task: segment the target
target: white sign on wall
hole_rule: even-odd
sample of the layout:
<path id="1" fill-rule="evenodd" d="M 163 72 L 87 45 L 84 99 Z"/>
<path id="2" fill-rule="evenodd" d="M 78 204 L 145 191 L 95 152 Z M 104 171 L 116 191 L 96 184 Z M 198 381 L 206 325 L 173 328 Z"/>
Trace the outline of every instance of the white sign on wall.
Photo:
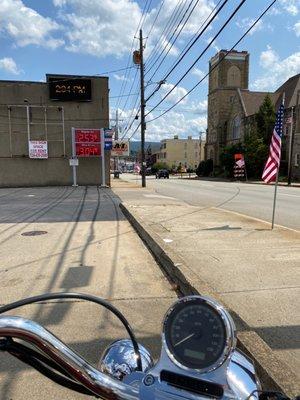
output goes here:
<path id="1" fill-rule="evenodd" d="M 36 141 L 30 140 L 29 143 L 29 158 L 36 159 L 47 159 L 48 157 L 48 146 L 47 141 Z"/>

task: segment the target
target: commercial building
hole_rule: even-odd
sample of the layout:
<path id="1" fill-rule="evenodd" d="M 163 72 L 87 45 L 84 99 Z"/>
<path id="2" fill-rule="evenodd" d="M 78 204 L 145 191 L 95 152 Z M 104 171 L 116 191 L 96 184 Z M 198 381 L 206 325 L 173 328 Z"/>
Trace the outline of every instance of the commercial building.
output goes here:
<path id="1" fill-rule="evenodd" d="M 188 136 L 188 138 L 184 139 L 179 139 L 176 134 L 173 139 L 165 139 L 160 142 L 160 150 L 157 154 L 157 162 L 163 162 L 167 164 L 170 168 L 176 168 L 181 167 L 194 169 L 198 167 L 200 161 L 204 160 L 204 150 L 205 142 L 199 138 L 199 139 L 192 138 L 192 136 Z"/>
<path id="2" fill-rule="evenodd" d="M 72 156 L 72 148 L 71 131 L 72 127 L 96 129 L 109 127 L 108 77 L 63 75 L 46 75 L 46 82 L 10 81 L 0 81 L 0 186 L 72 185 L 73 179 L 69 160 Z M 79 164 L 77 168 L 77 183 L 81 185 L 94 185 L 102 183 L 102 170 L 99 156 L 79 158 Z M 35 140 L 42 144 L 45 159 L 30 158 L 29 148 Z M 105 153 L 106 163 L 106 183 L 109 184 L 109 151 Z"/>
<path id="3" fill-rule="evenodd" d="M 248 89 L 249 75 L 249 53 L 246 51 L 232 51 L 225 56 L 227 50 L 221 50 L 210 60 L 209 65 L 208 119 L 208 123 L 205 153 L 205 159 L 212 159 L 215 165 L 219 165 L 219 156 L 225 146 L 240 142 L 243 142 L 245 134 L 250 133 L 255 127 L 255 115 L 263 102 L 267 94 L 269 95 L 276 109 L 277 109 L 282 98 L 283 92 L 285 95 L 285 122 L 282 155 L 283 164 L 287 162 L 289 156 L 291 137 L 292 131 L 294 134 L 294 144 L 291 158 L 292 162 L 292 170 L 294 178 L 300 178 L 300 74 L 294 76 L 289 79 L 274 92 L 261 92 L 251 91 Z M 223 60 L 218 64 L 221 59 Z"/>

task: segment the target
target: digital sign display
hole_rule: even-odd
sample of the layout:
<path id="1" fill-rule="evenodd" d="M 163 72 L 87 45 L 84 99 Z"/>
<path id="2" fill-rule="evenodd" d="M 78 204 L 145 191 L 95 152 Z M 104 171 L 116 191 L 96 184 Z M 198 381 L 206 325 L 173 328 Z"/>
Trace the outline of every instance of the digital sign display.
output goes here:
<path id="1" fill-rule="evenodd" d="M 49 95 L 51 100 L 68 101 L 91 101 L 91 80 L 89 79 L 80 78 L 48 77 L 47 81 L 49 86 Z"/>
<path id="2" fill-rule="evenodd" d="M 95 143 L 100 143 L 100 131 L 96 130 L 88 130 L 90 131 L 82 130 L 76 130 L 75 133 L 75 142 L 82 143 L 82 142 Z"/>
<path id="3" fill-rule="evenodd" d="M 75 129 L 75 149 L 77 157 L 84 157 L 101 156 L 101 144 L 100 129 Z"/>
<path id="4" fill-rule="evenodd" d="M 101 151 L 100 144 L 90 143 L 77 143 L 75 144 L 76 148 L 76 156 L 79 157 L 84 157 L 99 156 L 101 155 Z"/>

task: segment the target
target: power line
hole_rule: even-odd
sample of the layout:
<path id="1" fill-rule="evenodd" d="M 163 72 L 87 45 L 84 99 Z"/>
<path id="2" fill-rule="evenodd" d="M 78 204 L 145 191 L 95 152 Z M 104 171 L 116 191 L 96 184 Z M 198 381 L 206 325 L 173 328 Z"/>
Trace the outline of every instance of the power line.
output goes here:
<path id="1" fill-rule="evenodd" d="M 196 1 L 187 18 L 183 24 L 182 24 L 180 29 L 176 36 L 171 44 L 171 45 L 163 57 L 159 64 L 156 68 L 154 72 L 150 78 L 150 80 L 153 78 L 165 59 L 171 50 L 182 31 L 187 23 L 193 12 L 198 4 L 200 0 L 196 0 Z M 184 14 L 181 20 L 178 24 L 174 32 L 175 33 L 178 28 L 183 20 L 185 16 L 192 4 L 194 0 L 192 0 L 189 5 Z"/>
<path id="2" fill-rule="evenodd" d="M 245 37 L 254 27 L 273 5 L 277 0 L 273 0 L 270 4 L 264 11 L 248 29 L 236 43 L 232 46 L 230 50 L 226 51 L 226 52 L 222 58 L 217 62 L 205 76 L 195 85 L 180 99 L 173 105 L 160 115 L 152 119 L 147 121 L 147 123 L 149 123 L 161 117 L 174 108 L 178 104 L 183 100 L 201 84 L 209 75 L 226 57 Z"/>
<path id="3" fill-rule="evenodd" d="M 178 85 L 187 75 L 189 73 L 199 60 L 204 54 L 215 40 L 221 33 L 236 14 L 238 11 L 247 0 L 242 0 L 230 16 L 219 30 L 217 33 L 200 54 L 189 68 L 184 74 L 162 99 L 158 102 L 156 106 L 149 111 L 146 115 L 147 115 L 160 105 L 173 91 Z M 148 97 L 147 101 L 150 98 Z"/>
<path id="4" fill-rule="evenodd" d="M 144 6 L 141 17 L 136 30 L 132 41 L 131 48 L 128 59 L 127 63 L 127 67 L 129 67 L 130 62 L 132 55 L 133 47 L 135 38 L 140 27 L 144 21 L 146 10 L 148 5 L 151 4 L 152 0 L 147 0 Z M 120 95 L 120 98 L 123 97 L 124 92 L 126 88 L 127 84 L 128 77 L 127 70 L 125 76 L 124 80 L 122 83 L 119 95 Z M 117 109 L 119 106 L 120 100 L 118 99 L 116 107 Z"/>
<path id="5" fill-rule="evenodd" d="M 139 93 L 134 93 L 132 94 L 128 93 L 123 95 L 119 96 L 121 95 L 113 96 L 109 96 L 110 99 L 122 97 L 132 96 L 139 95 Z"/>
<path id="6" fill-rule="evenodd" d="M 165 2 L 165 0 L 163 0 L 160 4 L 160 6 L 156 15 L 155 19 L 154 19 L 151 27 L 147 35 L 147 37 L 145 41 L 145 47 L 147 42 L 147 41 L 150 35 L 151 34 L 155 24 L 157 20 L 163 6 Z"/>
<path id="7" fill-rule="evenodd" d="M 166 42 L 163 46 L 162 50 L 161 50 L 156 58 L 152 61 L 152 64 L 149 68 L 149 64 L 147 70 L 147 74 L 148 74 L 158 61 L 161 57 L 165 50 L 169 45 L 169 44 L 179 27 L 184 17 L 191 6 L 194 0 L 190 0 L 189 4 L 186 11 L 184 13 L 180 20 L 180 18 L 181 14 L 185 7 L 187 3 L 187 0 L 185 0 L 185 1 L 182 8 L 178 14 L 178 15 L 174 21 L 173 25 L 171 26 L 170 27 L 165 37 L 165 42 Z M 170 34 L 175 26 L 176 25 L 175 29 L 169 38 L 168 39 L 168 34 Z M 173 45 L 172 43 L 171 47 L 171 49 Z"/>
<path id="8" fill-rule="evenodd" d="M 148 57 L 147 63 L 151 64 L 150 63 L 151 58 L 155 58 L 157 53 L 158 45 L 160 48 L 160 39 L 164 37 L 164 33 L 166 37 L 168 35 L 169 29 L 173 22 L 174 18 L 176 18 L 176 15 L 180 9 L 183 0 L 180 0 L 180 1 L 176 6 L 173 11 L 162 32 L 161 31 L 160 37 L 157 41 L 151 52 Z M 145 73 L 146 76 L 147 72 L 147 70 Z M 166 31 L 166 35 L 165 33 Z"/>
<path id="9" fill-rule="evenodd" d="M 223 8 L 229 0 L 224 0 L 220 7 L 218 8 L 216 12 L 209 20 L 205 25 L 205 22 L 208 20 L 204 21 L 205 26 L 200 31 L 192 42 L 188 47 L 183 53 L 167 74 L 162 80 L 166 80 L 178 65 L 195 44 L 210 25 Z M 148 96 L 147 101 L 160 89 L 158 88 L 157 88 Z M 209 16 L 215 11 L 213 9 L 211 13 Z"/>

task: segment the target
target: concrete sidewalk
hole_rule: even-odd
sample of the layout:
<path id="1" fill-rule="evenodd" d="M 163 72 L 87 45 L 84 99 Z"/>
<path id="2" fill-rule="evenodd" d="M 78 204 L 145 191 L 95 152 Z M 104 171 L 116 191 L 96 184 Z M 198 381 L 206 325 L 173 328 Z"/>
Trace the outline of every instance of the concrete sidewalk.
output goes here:
<path id="1" fill-rule="evenodd" d="M 129 213 L 145 230 L 148 235 L 155 237 L 153 248 L 157 245 L 163 253 L 176 260 L 175 266 L 179 271 L 197 291 L 213 295 L 222 301 L 239 318 L 244 322 L 243 329 L 255 331 L 267 344 L 282 363 L 282 371 L 286 363 L 295 373 L 294 382 L 289 382 L 292 392 L 299 393 L 300 369 L 300 316 L 299 311 L 300 277 L 299 273 L 300 261 L 300 233 L 292 230 L 277 228 L 271 231 L 268 223 L 221 209 L 208 207 L 202 208 L 194 207 L 148 190 L 134 187 L 131 182 L 127 188 L 125 182 L 119 182 L 113 190 L 125 202 L 125 206 Z"/>
<path id="2" fill-rule="evenodd" d="M 138 339 L 149 348 L 155 357 L 159 355 L 161 343 L 161 323 L 164 313 L 177 296 L 144 245 L 120 210 L 119 205 L 120 199 L 109 189 L 99 189 L 95 187 L 61 188 L 43 188 L 6 189 L 0 192 L 0 244 L 1 254 L 0 277 L 0 303 L 4 304 L 23 298 L 47 292 L 70 291 L 89 293 L 109 299 L 116 307 L 122 311 L 133 327 Z M 115 339 L 127 337 L 126 333 L 112 314 L 91 303 L 72 301 L 65 301 L 28 306 L 13 313 L 31 318 L 45 326 L 91 362 L 97 364 L 103 349 Z M 0 352 L 0 400 L 29 400 L 86 399 L 86 396 L 64 389 L 49 381 L 32 369 L 15 360 L 9 355 Z M 44 234 L 36 236 L 23 236 L 22 234 L 31 231 L 43 231 Z"/>

